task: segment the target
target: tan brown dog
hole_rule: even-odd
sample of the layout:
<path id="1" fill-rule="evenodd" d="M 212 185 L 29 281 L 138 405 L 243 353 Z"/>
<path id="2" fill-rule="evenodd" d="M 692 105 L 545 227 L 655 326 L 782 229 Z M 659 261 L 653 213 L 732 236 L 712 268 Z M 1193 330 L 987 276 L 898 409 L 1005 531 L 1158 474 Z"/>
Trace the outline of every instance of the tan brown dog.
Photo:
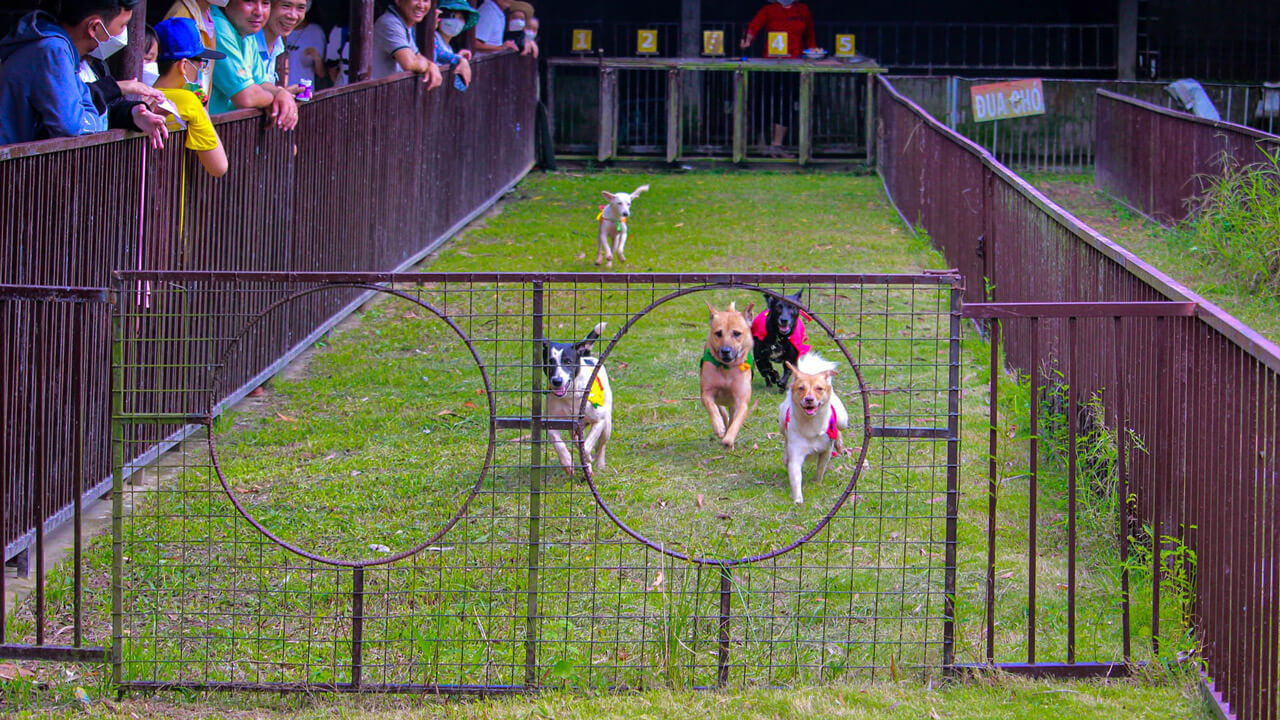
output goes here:
<path id="1" fill-rule="evenodd" d="M 714 432 L 726 447 L 732 448 L 748 412 L 751 398 L 753 360 L 752 355 L 753 341 L 751 329 L 753 303 L 744 312 L 738 312 L 732 302 L 725 311 L 718 311 L 708 302 L 710 314 L 710 331 L 700 363 L 700 397 L 709 414 Z"/>

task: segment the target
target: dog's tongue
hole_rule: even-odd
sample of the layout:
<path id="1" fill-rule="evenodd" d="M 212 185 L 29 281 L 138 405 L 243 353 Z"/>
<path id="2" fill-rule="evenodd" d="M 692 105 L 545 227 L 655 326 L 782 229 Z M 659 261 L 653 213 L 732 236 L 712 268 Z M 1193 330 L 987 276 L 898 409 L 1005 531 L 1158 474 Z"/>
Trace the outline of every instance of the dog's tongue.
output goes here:
<path id="1" fill-rule="evenodd" d="M 803 407 L 805 413 L 809 415 L 813 415 L 817 412 L 818 408 L 817 406 L 811 407 Z"/>
<path id="2" fill-rule="evenodd" d="M 567 390 L 563 387 L 559 387 L 552 390 L 553 394 L 558 397 L 563 397 Z"/>

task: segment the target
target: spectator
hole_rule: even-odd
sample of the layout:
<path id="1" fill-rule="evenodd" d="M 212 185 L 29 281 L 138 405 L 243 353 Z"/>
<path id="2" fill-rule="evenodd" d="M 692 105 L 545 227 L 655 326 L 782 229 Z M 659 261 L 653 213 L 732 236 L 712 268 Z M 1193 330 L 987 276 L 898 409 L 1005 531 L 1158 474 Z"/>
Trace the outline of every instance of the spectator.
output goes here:
<path id="1" fill-rule="evenodd" d="M 345 26 L 336 26 L 331 29 L 326 46 L 325 57 L 329 78 L 334 87 L 347 85 L 349 81 L 349 29 Z"/>
<path id="2" fill-rule="evenodd" d="M 533 6 L 522 0 L 512 0 L 507 10 L 507 23 L 504 38 L 515 44 L 521 55 L 532 55 L 534 59 L 538 57 L 538 46 L 532 39 L 528 38 L 525 32 L 529 19 L 535 15 Z"/>
<path id="3" fill-rule="evenodd" d="M 529 19 L 524 32 L 527 39 L 536 41 L 540 27 L 540 20 L 535 16 L 529 17 Z"/>
<path id="4" fill-rule="evenodd" d="M 745 36 L 740 43 L 740 47 L 745 50 L 749 48 L 760 31 L 771 32 L 785 32 L 787 36 L 787 47 L 788 55 L 793 58 L 800 58 L 803 50 L 816 47 L 814 23 L 811 13 L 806 3 L 792 0 L 771 0 L 758 11 L 748 26 Z"/>
<path id="5" fill-rule="evenodd" d="M 375 79 L 390 75 L 403 69 L 420 74 L 424 83 L 428 83 L 428 90 L 438 87 L 442 81 L 441 73 L 436 63 L 417 51 L 415 28 L 425 17 L 430 5 L 430 0 L 395 0 L 395 4 L 380 16 L 374 23 L 373 42 L 374 46 L 371 77 Z"/>
<path id="6" fill-rule="evenodd" d="M 292 130 L 297 124 L 297 106 L 291 93 L 269 81 L 266 65 L 260 53 L 260 47 L 255 35 L 266 23 L 270 10 L 269 0 L 231 0 L 225 7 L 212 9 L 217 41 L 217 50 L 227 57 L 215 63 L 213 89 L 209 105 L 209 112 L 215 114 L 242 108 L 266 108 L 270 119 L 279 129 Z"/>
<path id="7" fill-rule="evenodd" d="M 289 73 L 287 81 L 289 86 L 298 85 L 301 80 L 309 80 L 317 90 L 329 85 L 325 61 L 326 35 L 321 27 L 309 21 L 309 15 L 312 5 L 311 0 L 306 1 L 306 11 L 299 23 L 288 36 L 286 47 L 289 54 Z"/>
<path id="8" fill-rule="evenodd" d="M 816 47 L 814 21 L 806 3 L 792 0 L 772 0 L 758 11 L 748 26 L 745 37 L 740 41 L 740 47 L 746 51 L 760 32 L 785 32 L 787 37 L 787 54 L 793 58 L 799 58 L 805 49 Z M 788 124 L 777 121 L 786 119 L 788 123 L 793 120 L 796 109 L 794 106 L 783 110 L 774 118 L 771 141 L 765 149 L 765 153 L 773 156 L 790 157 L 791 153 L 783 150 L 782 145 L 789 128 Z M 759 117 L 778 110 L 768 108 L 769 102 L 756 91 L 752 101 L 753 113 Z M 779 91 L 785 96 L 795 96 L 796 77 L 789 74 L 779 80 L 784 87 Z"/>
<path id="9" fill-rule="evenodd" d="M 268 70 L 268 81 L 278 85 L 287 83 L 289 77 L 288 60 L 286 53 L 286 40 L 305 15 L 307 8 L 307 0 L 271 0 L 271 10 L 266 23 L 259 35 L 261 47 Z M 280 77 L 285 79 L 285 83 L 278 82 Z"/>
<path id="10" fill-rule="evenodd" d="M 208 49 L 216 49 L 216 36 L 214 24 L 211 12 L 211 6 L 226 7 L 228 0 L 175 0 L 166 15 L 166 19 L 176 17 L 185 17 L 193 20 L 199 29 L 204 47 Z M 211 61 L 206 67 L 201 80 L 204 102 L 207 104 L 212 91 L 212 84 L 215 67 Z"/>
<path id="11" fill-rule="evenodd" d="M 506 49 L 516 49 L 515 43 L 503 40 L 507 25 L 505 11 L 511 5 L 511 0 L 484 0 L 478 9 L 479 17 L 475 32 L 476 49 L 486 53 Z"/>
<path id="12" fill-rule="evenodd" d="M 201 164 L 210 175 L 221 178 L 228 170 L 227 156 L 206 109 L 197 95 L 187 88 L 188 84 L 194 86 L 206 63 L 225 58 L 222 53 L 205 48 L 195 22 L 188 18 L 172 18 L 159 23 L 156 28 L 160 47 L 158 62 L 160 77 L 156 84 L 177 110 L 186 130 L 186 148 L 195 152 Z"/>
<path id="13" fill-rule="evenodd" d="M 435 38 L 435 62 L 442 66 L 453 66 L 463 85 L 457 89 L 464 90 L 471 82 L 470 51 L 465 49 L 455 53 L 450 46 L 452 39 L 474 26 L 478 20 L 478 13 L 464 0 L 441 0 L 437 9 L 437 32 Z"/>
<path id="14" fill-rule="evenodd" d="M 102 60 L 127 43 L 127 26 L 137 0 L 63 0 L 56 16 L 38 9 L 22 17 L 11 33 L 0 41 L 0 145 L 50 138 L 90 134 L 112 127 L 140 129 L 150 137 L 153 147 L 161 148 L 168 133 L 162 117 L 150 111 L 143 103 L 127 100 L 118 93 L 110 103 L 94 95 L 79 74 L 83 60 L 92 54 Z"/>
<path id="15" fill-rule="evenodd" d="M 151 25 L 145 26 L 146 37 L 144 51 L 142 74 L 142 82 L 148 86 L 153 86 L 159 75 L 157 61 L 159 48 L 157 35 Z"/>

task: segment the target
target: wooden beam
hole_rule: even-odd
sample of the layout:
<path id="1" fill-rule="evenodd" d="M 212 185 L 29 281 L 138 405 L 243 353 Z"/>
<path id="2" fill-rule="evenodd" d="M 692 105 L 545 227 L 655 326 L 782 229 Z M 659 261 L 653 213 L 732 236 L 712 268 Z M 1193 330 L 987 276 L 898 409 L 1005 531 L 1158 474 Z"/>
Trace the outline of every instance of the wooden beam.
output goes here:
<path id="1" fill-rule="evenodd" d="M 734 74 L 733 116 L 732 161 L 740 164 L 745 159 L 747 138 L 745 103 L 747 102 L 748 80 L 748 75 L 743 69 L 735 69 Z"/>
<path id="2" fill-rule="evenodd" d="M 798 162 L 802 167 L 809 163 L 812 153 L 812 111 L 814 74 L 810 72 L 802 72 L 800 76 L 799 99 L 799 145 Z"/>
<path id="3" fill-rule="evenodd" d="M 611 68 L 602 68 L 599 77 L 599 121 L 597 159 L 602 162 L 609 160 L 616 156 L 618 107 L 617 86 L 617 72 Z"/>
<path id="4" fill-rule="evenodd" d="M 369 79 L 371 75 L 373 48 L 372 38 L 374 19 L 374 0 L 351 0 L 350 7 L 349 60 L 348 81 L 352 83 Z"/>
<path id="5" fill-rule="evenodd" d="M 679 159 L 682 145 L 682 111 L 683 103 L 682 78 L 681 71 L 677 68 L 673 68 L 668 71 L 667 96 L 667 120 L 668 124 L 667 133 L 667 147 L 666 156 L 667 162 L 674 162 Z"/>

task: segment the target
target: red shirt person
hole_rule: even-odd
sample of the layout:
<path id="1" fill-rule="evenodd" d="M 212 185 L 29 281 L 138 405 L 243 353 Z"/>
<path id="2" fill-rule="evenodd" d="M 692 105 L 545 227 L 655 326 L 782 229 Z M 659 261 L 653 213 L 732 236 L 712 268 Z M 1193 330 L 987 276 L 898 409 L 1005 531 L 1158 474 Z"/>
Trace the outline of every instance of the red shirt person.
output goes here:
<path id="1" fill-rule="evenodd" d="M 813 17 L 806 3 L 789 0 L 772 0 L 759 10 L 748 26 L 745 38 L 741 42 L 741 47 L 746 50 L 762 30 L 766 32 L 785 32 L 787 36 L 787 49 L 789 57 L 798 58 L 804 49 L 816 47 L 816 42 Z"/>

